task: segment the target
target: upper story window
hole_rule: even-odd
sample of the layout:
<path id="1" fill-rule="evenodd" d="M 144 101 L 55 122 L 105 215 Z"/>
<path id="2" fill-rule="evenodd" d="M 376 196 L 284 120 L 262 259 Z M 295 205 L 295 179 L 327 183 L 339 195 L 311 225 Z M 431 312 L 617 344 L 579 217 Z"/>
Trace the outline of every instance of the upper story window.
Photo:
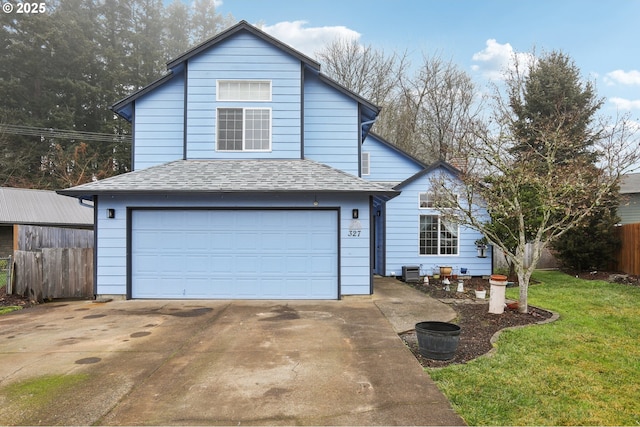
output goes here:
<path id="1" fill-rule="evenodd" d="M 433 208 L 434 206 L 434 194 L 432 193 L 425 192 L 423 193 L 419 193 L 419 208 Z"/>
<path id="2" fill-rule="evenodd" d="M 271 108 L 260 108 L 234 105 L 233 107 L 217 107 L 217 151 L 271 151 Z M 271 81 L 253 81 L 219 80 L 217 84 L 217 100 L 221 102 L 260 102 L 271 101 Z"/>
<path id="3" fill-rule="evenodd" d="M 271 101 L 271 96 L 272 92 L 271 87 L 271 81 L 228 80 L 217 80 L 217 101 L 245 101 L 260 102 Z"/>
<path id="4" fill-rule="evenodd" d="M 363 176 L 368 175 L 370 175 L 370 153 L 368 152 L 362 152 L 361 155 L 361 173 Z"/>
<path id="5" fill-rule="evenodd" d="M 419 194 L 419 208 L 424 209 L 434 208 L 438 207 L 445 208 L 454 208 L 457 204 L 457 194 L 454 199 L 445 199 L 436 200 L 435 194 L 431 192 L 424 192 Z"/>
<path id="6" fill-rule="evenodd" d="M 271 109 L 267 108 L 260 109 L 252 108 L 217 108 L 217 150 L 222 151 L 270 151 L 271 147 Z"/>

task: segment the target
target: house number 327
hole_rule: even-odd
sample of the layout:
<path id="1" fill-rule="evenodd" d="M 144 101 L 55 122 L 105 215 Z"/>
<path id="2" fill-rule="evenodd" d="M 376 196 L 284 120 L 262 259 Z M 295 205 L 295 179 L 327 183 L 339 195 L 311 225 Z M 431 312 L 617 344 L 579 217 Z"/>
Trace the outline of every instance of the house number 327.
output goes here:
<path id="1" fill-rule="evenodd" d="M 355 218 L 351 220 L 348 231 L 348 237 L 360 237 L 362 228 L 360 221 Z"/>

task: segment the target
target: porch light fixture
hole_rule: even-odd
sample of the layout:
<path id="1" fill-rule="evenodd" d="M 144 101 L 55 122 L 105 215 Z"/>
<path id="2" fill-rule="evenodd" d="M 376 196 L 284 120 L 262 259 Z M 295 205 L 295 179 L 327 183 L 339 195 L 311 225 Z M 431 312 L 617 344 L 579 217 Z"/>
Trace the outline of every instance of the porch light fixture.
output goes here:
<path id="1" fill-rule="evenodd" d="M 357 209 L 352 209 L 352 218 L 354 219 L 358 219 L 359 215 L 359 210 Z"/>
<path id="2" fill-rule="evenodd" d="M 115 209 L 111 208 L 108 208 L 107 211 L 107 218 L 112 219 L 116 218 L 115 217 Z"/>

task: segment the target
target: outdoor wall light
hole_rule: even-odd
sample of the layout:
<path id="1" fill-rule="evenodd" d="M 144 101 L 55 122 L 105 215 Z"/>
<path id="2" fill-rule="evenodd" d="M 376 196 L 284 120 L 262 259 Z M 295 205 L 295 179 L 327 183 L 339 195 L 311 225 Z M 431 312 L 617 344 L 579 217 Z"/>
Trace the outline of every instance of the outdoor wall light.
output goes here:
<path id="1" fill-rule="evenodd" d="M 352 209 L 352 218 L 354 219 L 358 219 L 359 214 L 359 210 L 357 209 Z"/>
<path id="2" fill-rule="evenodd" d="M 111 208 L 107 209 L 107 218 L 112 219 L 116 218 L 115 217 L 115 209 Z"/>

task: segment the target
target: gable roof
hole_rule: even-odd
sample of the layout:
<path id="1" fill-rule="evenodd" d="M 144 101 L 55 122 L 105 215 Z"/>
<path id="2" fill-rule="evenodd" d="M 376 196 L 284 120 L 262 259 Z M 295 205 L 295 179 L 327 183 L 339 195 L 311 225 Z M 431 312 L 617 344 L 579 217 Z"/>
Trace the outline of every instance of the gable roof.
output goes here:
<path id="1" fill-rule="evenodd" d="M 132 109 L 130 104 L 139 98 L 165 83 L 183 71 L 184 65 L 189 59 L 231 37 L 242 32 L 248 32 L 275 46 L 290 55 L 298 59 L 304 64 L 312 69 L 319 70 L 320 66 L 319 63 L 253 26 L 246 21 L 242 20 L 237 24 L 226 29 L 200 44 L 190 49 L 176 58 L 167 62 L 168 74 L 158 79 L 139 90 L 113 104 L 110 109 L 120 115 L 128 121 L 132 121 Z"/>
<path id="2" fill-rule="evenodd" d="M 390 142 L 379 135 L 375 133 L 371 132 L 370 135 L 385 146 L 405 157 L 414 162 L 421 167 L 427 168 L 430 166 L 425 163 L 403 150 Z"/>
<path id="3" fill-rule="evenodd" d="M 364 120 L 363 127 L 363 139 L 368 132 L 380 111 L 379 107 L 324 75 L 320 73 L 320 64 L 307 56 L 243 20 L 237 24 L 215 35 L 211 38 L 189 50 L 167 63 L 168 73 L 150 84 L 113 104 L 110 109 L 130 122 L 133 116 L 133 109 L 131 104 L 137 99 L 164 84 L 183 71 L 185 63 L 191 58 L 229 38 L 242 32 L 247 32 L 269 43 L 301 61 L 305 69 L 316 74 L 322 82 L 338 90 L 359 103 L 363 108 L 361 115 Z"/>
<path id="4" fill-rule="evenodd" d="M 226 39 L 240 32 L 249 32 L 282 50 L 286 53 L 297 58 L 306 65 L 315 69 L 319 70 L 320 66 L 318 62 L 312 59 L 307 56 L 250 24 L 242 19 L 239 23 L 226 29 L 200 44 L 189 50 L 167 63 L 167 68 L 172 68 L 182 63 Z"/>
<path id="5" fill-rule="evenodd" d="M 62 226 L 80 226 L 85 227 L 94 226 L 93 205 L 82 205 L 76 200 L 56 194 L 54 191 L 0 187 L 0 224 L 20 224 Z"/>
<path id="6" fill-rule="evenodd" d="M 103 194 L 165 194 L 169 193 L 192 194 L 245 193 L 342 193 L 357 192 L 389 197 L 395 197 L 399 192 L 378 184 L 373 183 L 323 164 L 304 159 L 284 159 L 272 160 L 261 159 L 257 160 L 179 160 L 58 191 L 59 194 L 76 197 L 86 197 Z"/>
<path id="7" fill-rule="evenodd" d="M 457 176 L 462 172 L 450 164 L 444 161 L 439 160 L 430 165 L 421 171 L 415 174 L 399 184 L 392 188 L 398 190 L 409 184 L 414 181 L 415 181 L 437 169 L 442 168 Z"/>

